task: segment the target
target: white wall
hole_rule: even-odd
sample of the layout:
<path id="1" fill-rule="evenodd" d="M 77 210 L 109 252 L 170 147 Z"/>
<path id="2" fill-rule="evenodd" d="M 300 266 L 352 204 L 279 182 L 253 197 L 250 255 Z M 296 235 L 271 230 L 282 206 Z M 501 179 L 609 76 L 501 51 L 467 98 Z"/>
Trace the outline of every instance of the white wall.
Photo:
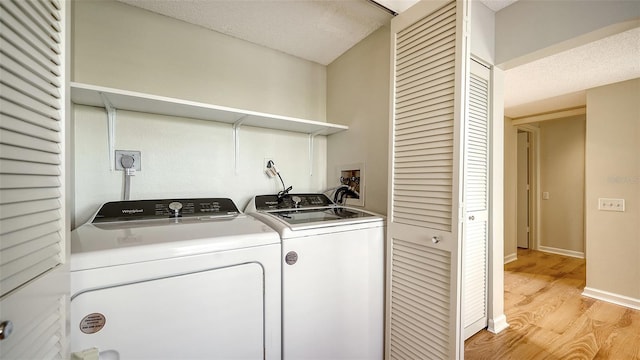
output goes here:
<path id="1" fill-rule="evenodd" d="M 327 70 L 327 116 L 349 126 L 349 131 L 336 134 L 329 137 L 327 147 L 327 186 L 337 186 L 339 182 L 339 167 L 343 165 L 363 163 L 365 167 L 365 208 L 372 211 L 383 214 L 387 213 L 388 143 L 389 113 L 390 29 L 386 26 L 378 30 L 330 64 Z"/>
<path id="2" fill-rule="evenodd" d="M 497 12 L 495 17 L 496 29 L 495 59 L 497 64 L 506 69 L 528 62 L 627 30 L 638 26 L 640 15 L 640 5 L 637 1 L 619 0 L 574 0 L 554 1 L 520 0 Z"/>
<path id="3" fill-rule="evenodd" d="M 505 118 L 504 123 L 504 219 L 504 258 L 505 262 L 511 261 L 517 258 L 517 201 L 517 128 L 511 124 L 511 118 Z"/>
<path id="4" fill-rule="evenodd" d="M 325 120 L 326 67 L 216 33 L 202 28 L 113 1 L 75 1 L 73 5 L 72 81 L 137 91 L 258 111 L 321 121 Z M 274 157 L 287 185 L 292 185 L 295 191 L 323 191 L 326 187 L 326 137 L 316 136 L 314 150 L 314 167 L 310 170 L 308 137 L 303 134 L 246 127 L 240 128 L 240 168 L 236 175 L 234 168 L 231 126 L 212 122 L 122 111 L 118 111 L 116 127 L 116 149 L 142 151 L 142 169 L 132 180 L 131 198 L 199 197 L 210 196 L 231 197 L 242 209 L 253 194 L 276 192 L 282 188 L 278 180 L 268 178 L 262 171 L 264 157 Z M 80 225 L 90 217 L 103 202 L 121 199 L 123 173 L 109 170 L 107 144 L 107 118 L 104 109 L 84 106 L 73 106 L 74 133 L 75 210 L 73 227 Z"/>
<path id="5" fill-rule="evenodd" d="M 275 193 L 283 188 L 277 179 L 270 179 L 262 172 L 264 157 L 275 158 L 286 185 L 292 185 L 297 192 L 324 191 L 326 138 L 317 136 L 314 151 L 314 176 L 309 176 L 308 136 L 301 134 L 245 127 L 240 129 L 240 169 L 235 173 L 233 153 L 233 140 L 231 126 L 214 122 L 130 112 L 119 111 L 116 129 L 116 149 L 131 150 L 140 150 L 142 154 L 142 170 L 131 179 L 131 199 L 177 198 L 184 197 L 231 197 L 242 210 L 253 194 Z M 121 200 L 124 174 L 120 171 L 109 171 L 106 123 L 104 109 L 84 106 L 75 106 L 75 156 L 76 182 L 75 186 L 76 202 L 75 225 L 80 225 L 93 214 L 101 203 L 108 201 Z"/>
<path id="6" fill-rule="evenodd" d="M 490 9 L 478 1 L 473 1 L 471 4 L 471 37 L 470 44 L 472 55 L 490 64 L 495 64 L 495 13 Z"/>
<path id="7" fill-rule="evenodd" d="M 244 109 L 321 121 L 326 120 L 326 68 L 322 65 L 301 59 L 174 19 L 111 0 L 94 1 L 73 1 L 73 50 L 72 81 L 94 84 Z"/>
<path id="8" fill-rule="evenodd" d="M 600 294 L 607 293 L 626 298 L 640 309 L 640 101 L 640 79 L 636 79 L 588 90 L 587 95 L 586 165 L 586 248 L 587 282 L 585 292 Z M 620 198 L 626 201 L 626 212 L 607 212 L 598 210 L 598 198 Z"/>
<path id="9" fill-rule="evenodd" d="M 584 257 L 584 221 L 585 145 L 585 115 L 581 115 L 573 117 L 546 121 L 539 123 L 540 165 L 540 192 L 549 192 L 549 199 L 540 199 L 540 249 L 580 257 Z"/>

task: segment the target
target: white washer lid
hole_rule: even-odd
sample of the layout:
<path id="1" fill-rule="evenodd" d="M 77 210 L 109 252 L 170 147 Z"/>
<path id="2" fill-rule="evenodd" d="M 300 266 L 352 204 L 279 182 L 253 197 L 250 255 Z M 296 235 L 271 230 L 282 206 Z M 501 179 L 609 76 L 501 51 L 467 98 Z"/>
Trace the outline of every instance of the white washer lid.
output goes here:
<path id="1" fill-rule="evenodd" d="M 238 215 L 230 218 L 196 218 L 132 221 L 97 224 L 87 223 L 71 232 L 71 271 L 75 271 L 171 258 L 280 243 L 279 234 L 260 221 L 245 215 Z"/>

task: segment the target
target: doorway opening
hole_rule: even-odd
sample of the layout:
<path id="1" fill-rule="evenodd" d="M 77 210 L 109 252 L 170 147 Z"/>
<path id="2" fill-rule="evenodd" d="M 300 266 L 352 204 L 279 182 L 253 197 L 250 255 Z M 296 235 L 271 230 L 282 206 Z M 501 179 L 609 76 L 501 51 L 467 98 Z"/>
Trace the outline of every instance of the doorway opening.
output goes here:
<path id="1" fill-rule="evenodd" d="M 529 166 L 530 137 L 528 132 L 522 130 L 518 130 L 517 137 L 517 205 L 516 209 L 517 215 L 517 248 L 529 249 L 530 239 L 530 221 L 529 217 L 530 211 L 530 205 L 529 196 L 531 184 Z"/>
<path id="2" fill-rule="evenodd" d="M 538 213 L 537 194 L 539 181 L 538 176 L 538 158 L 537 154 L 538 148 L 539 129 L 533 125 L 522 125 L 517 127 L 518 131 L 517 136 L 517 174 L 516 223 L 517 248 L 528 249 L 538 249 L 538 229 L 537 225 L 538 217 Z"/>

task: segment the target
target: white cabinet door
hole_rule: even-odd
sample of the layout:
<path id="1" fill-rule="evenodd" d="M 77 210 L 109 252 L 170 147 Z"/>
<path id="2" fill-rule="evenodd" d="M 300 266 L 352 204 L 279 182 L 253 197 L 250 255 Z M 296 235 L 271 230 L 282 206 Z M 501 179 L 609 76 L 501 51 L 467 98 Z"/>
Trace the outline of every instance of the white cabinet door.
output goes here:
<path id="1" fill-rule="evenodd" d="M 387 337 L 386 357 L 390 359 L 455 359 L 463 356 L 461 296 L 462 258 L 462 203 L 463 184 L 462 175 L 464 131 L 469 64 L 467 28 L 470 4 L 466 1 L 434 1 L 421 1 L 392 20 L 392 89 L 388 226 Z"/>
<path id="2" fill-rule="evenodd" d="M 1 0 L 0 5 L 0 260 L 0 321 L 4 331 L 0 345 L 0 359 L 49 359 L 66 358 L 68 349 L 66 328 L 69 281 L 66 260 L 68 256 L 65 196 L 65 134 L 67 101 L 66 58 L 67 31 L 65 27 L 68 3 L 55 0 L 26 1 L 18 0 Z"/>

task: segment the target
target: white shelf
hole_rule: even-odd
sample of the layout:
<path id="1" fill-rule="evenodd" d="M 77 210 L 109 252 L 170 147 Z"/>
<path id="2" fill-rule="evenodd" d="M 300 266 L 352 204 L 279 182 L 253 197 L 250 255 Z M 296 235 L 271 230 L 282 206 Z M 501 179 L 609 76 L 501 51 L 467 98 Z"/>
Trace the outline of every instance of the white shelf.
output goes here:
<path id="1" fill-rule="evenodd" d="M 117 109 L 172 116 L 183 117 L 234 124 L 241 120 L 242 126 L 250 126 L 304 133 L 312 135 L 328 135 L 347 130 L 348 126 L 276 115 L 256 112 L 196 102 L 123 90 L 72 82 L 71 87 L 71 99 L 73 103 L 77 104 L 101 107 L 106 107 L 103 97 L 107 99 L 113 108 Z"/>

